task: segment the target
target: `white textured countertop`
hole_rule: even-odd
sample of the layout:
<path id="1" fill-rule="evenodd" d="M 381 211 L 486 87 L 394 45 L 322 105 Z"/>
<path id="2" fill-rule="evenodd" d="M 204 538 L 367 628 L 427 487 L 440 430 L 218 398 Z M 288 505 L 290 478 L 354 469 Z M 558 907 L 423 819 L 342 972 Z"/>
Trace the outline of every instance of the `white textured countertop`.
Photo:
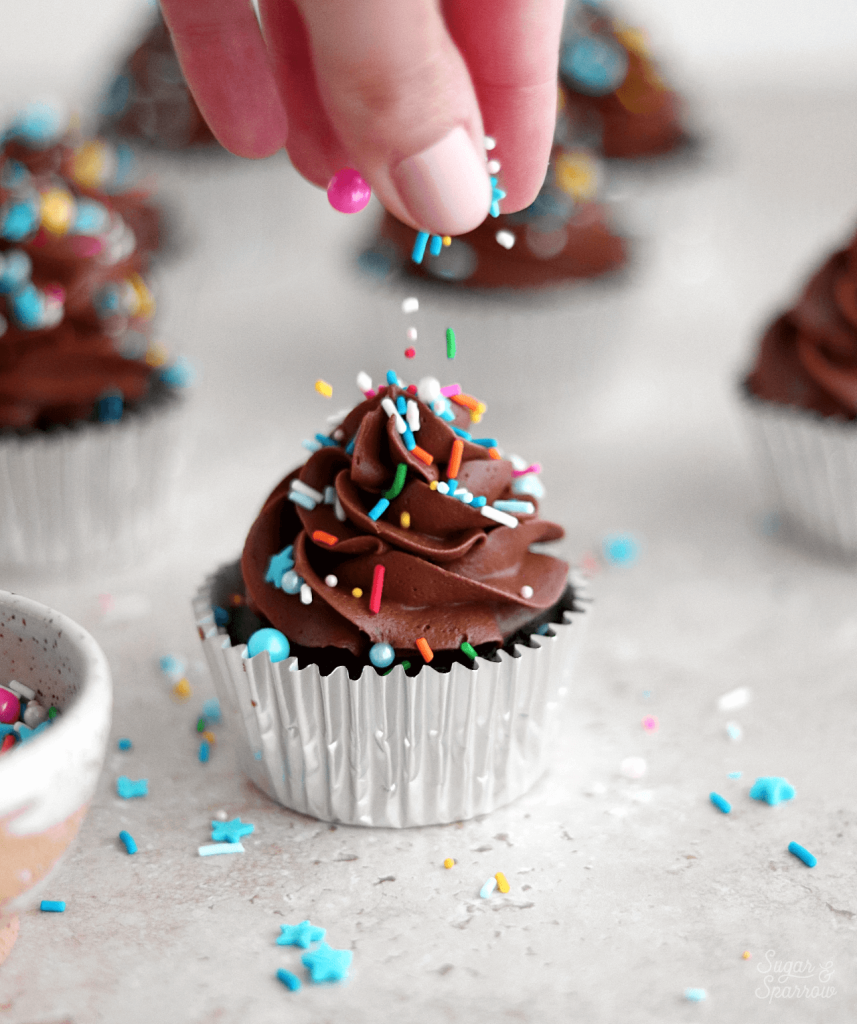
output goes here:
<path id="1" fill-rule="evenodd" d="M 699 107 L 712 138 L 698 163 L 610 173 L 618 214 L 640 237 L 634 268 L 617 279 L 522 298 L 458 295 L 405 283 L 382 286 L 357 274 L 353 259 L 372 216 L 340 217 L 280 159 L 253 165 L 226 158 L 155 161 L 166 195 L 181 207 L 188 254 L 159 274 L 163 339 L 198 365 L 179 524 L 152 567 L 114 577 L 63 582 L 5 575 L 1 583 L 69 613 L 92 631 L 111 660 L 116 694 L 113 739 L 94 804 L 77 842 L 46 895 L 67 902 L 65 914 L 25 914 L 17 946 L 0 970 L 0 1017 L 11 1024 L 111 1024 L 480 1022 L 850 1021 L 857 1005 L 855 845 L 857 578 L 854 571 L 784 545 L 760 530 L 764 514 L 741 431 L 733 385 L 759 327 L 829 246 L 847 234 L 857 211 L 855 94 L 765 95 L 708 96 Z M 490 405 L 484 424 L 505 446 L 544 463 L 545 514 L 568 527 L 562 553 L 579 560 L 609 532 L 631 532 L 641 545 L 635 565 L 605 568 L 593 579 L 596 604 L 554 771 L 530 795 L 504 810 L 462 825 L 398 832 L 336 828 L 281 810 L 237 775 L 226 724 L 208 765 L 198 763 L 194 719 L 213 690 L 203 668 L 189 608 L 192 591 L 208 571 L 235 555 L 264 496 L 304 454 L 299 441 L 322 427 L 325 415 L 356 399 L 355 372 L 447 375 L 442 329 L 458 332 L 455 376 Z M 280 966 L 300 973 L 299 950 L 274 945 L 280 924 L 307 919 L 327 929 L 330 945 L 355 951 L 349 982 L 288 992 L 274 977 Z M 256 824 L 244 855 L 204 859 L 196 855 L 217 810 Z M 188 660 L 194 694 L 186 706 L 173 703 L 156 659 L 166 652 Z M 757 775 L 785 775 L 797 788 L 797 799 L 775 808 L 748 799 Z M 788 984 L 809 987 L 808 997 L 776 990 L 773 961 L 803 961 Z M 150 779 L 147 799 L 121 802 L 114 793 L 117 775 Z M 498 870 L 510 879 L 511 893 L 480 900 L 479 887 Z M 739 686 L 753 691 L 746 707 L 721 713 L 717 697 Z M 645 757 L 649 772 L 634 782 L 618 770 L 629 755 Z M 812 871 L 785 850 L 795 839 L 819 857 Z M 402 358 L 410 321 L 421 331 L 413 364 Z M 423 303 L 413 321 L 401 315 L 400 301 L 413 292 Z M 733 801 L 727 818 L 707 801 L 712 789 Z M 141 848 L 128 858 L 116 837 L 124 827 Z M 334 385 L 331 403 L 312 390 L 318 376 Z M 708 990 L 702 1005 L 681 998 L 688 986 Z M 730 740 L 726 722 L 739 722 L 744 739 Z M 133 739 L 133 751 L 116 751 L 119 736 Z M 642 728 L 645 715 L 658 717 L 657 731 Z"/>

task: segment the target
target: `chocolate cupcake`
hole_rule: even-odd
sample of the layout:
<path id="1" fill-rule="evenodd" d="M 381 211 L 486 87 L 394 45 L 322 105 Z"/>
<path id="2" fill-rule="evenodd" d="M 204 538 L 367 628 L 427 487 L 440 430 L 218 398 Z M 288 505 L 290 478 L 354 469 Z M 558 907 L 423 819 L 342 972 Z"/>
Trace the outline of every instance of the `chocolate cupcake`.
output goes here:
<path id="1" fill-rule="evenodd" d="M 240 565 L 224 568 L 205 583 L 196 600 L 199 629 L 220 696 L 241 725 L 244 767 L 255 784 L 284 805 L 326 820 L 397 827 L 453 821 L 491 810 L 527 791 L 546 769 L 558 702 L 565 691 L 587 601 L 563 561 L 530 548 L 563 537 L 562 527 L 539 518 L 537 466 L 517 468 L 498 451 L 496 439 L 472 435 L 485 407 L 455 386 L 442 389 L 433 378 L 406 387 L 393 372 L 376 392 L 364 378 L 365 397 L 328 436 L 319 435 L 320 448 L 273 491 L 249 533 Z"/>
<path id="2" fill-rule="evenodd" d="M 145 538 L 157 532 L 168 483 L 174 475 L 179 391 L 189 377 L 183 364 L 168 365 L 162 348 L 150 339 L 154 301 L 145 276 L 158 239 L 158 215 L 141 194 L 120 191 L 122 157 L 101 141 L 75 143 L 62 133 L 62 124 L 54 108 L 34 104 L 5 133 L 0 150 L 0 479 L 0 564 L 37 565 L 90 562 L 96 555 L 135 557 Z"/>
<path id="3" fill-rule="evenodd" d="M 640 158 L 668 153 L 687 143 L 680 97 L 665 82 L 650 53 L 644 32 L 613 18 L 606 5 L 588 0 L 572 4 L 566 20 L 560 57 L 560 77 L 566 89 L 569 116 L 577 125 L 583 137 L 607 158 Z"/>
<path id="4" fill-rule="evenodd" d="M 787 529 L 849 558 L 857 558 L 857 234 L 847 246 L 833 253 L 812 277 L 795 305 L 773 321 L 763 336 L 755 364 L 745 380 L 743 390 L 749 421 L 765 464 L 774 503 Z"/>

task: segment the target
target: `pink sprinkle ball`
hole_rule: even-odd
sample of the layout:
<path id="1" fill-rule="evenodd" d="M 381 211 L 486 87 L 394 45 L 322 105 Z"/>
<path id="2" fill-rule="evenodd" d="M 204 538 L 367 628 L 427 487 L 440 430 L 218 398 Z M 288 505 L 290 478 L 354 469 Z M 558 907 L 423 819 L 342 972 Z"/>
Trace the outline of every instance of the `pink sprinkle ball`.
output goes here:
<path id="1" fill-rule="evenodd" d="M 18 721 L 20 713 L 20 700 L 17 694 L 10 690 L 0 686 L 0 723 L 7 724 L 12 724 Z"/>
<path id="2" fill-rule="evenodd" d="M 371 187 L 354 168 L 343 168 L 334 175 L 329 184 L 327 191 L 328 199 L 332 207 L 342 213 L 350 214 L 358 212 L 365 208 L 371 197 Z"/>
<path id="3" fill-rule="evenodd" d="M 410 347 L 405 350 L 404 354 L 406 358 L 411 359 L 415 357 L 416 353 L 414 347 Z"/>
<path id="4" fill-rule="evenodd" d="M 647 731 L 656 731 L 660 725 L 656 716 L 648 715 L 642 719 L 643 728 Z"/>

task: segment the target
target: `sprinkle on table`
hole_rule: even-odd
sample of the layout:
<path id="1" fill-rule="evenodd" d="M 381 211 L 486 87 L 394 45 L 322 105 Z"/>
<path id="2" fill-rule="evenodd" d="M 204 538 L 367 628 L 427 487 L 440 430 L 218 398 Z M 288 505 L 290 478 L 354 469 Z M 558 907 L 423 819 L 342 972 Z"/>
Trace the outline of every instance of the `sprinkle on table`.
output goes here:
<path id="1" fill-rule="evenodd" d="M 250 823 L 242 823 L 239 816 L 229 821 L 211 821 L 211 835 L 212 841 L 234 843 L 240 842 L 241 838 L 254 832 L 255 826 Z"/>
<path id="2" fill-rule="evenodd" d="M 65 911 L 66 905 L 64 901 L 41 900 L 40 909 L 42 912 L 61 913 Z"/>
<path id="3" fill-rule="evenodd" d="M 449 857 L 444 859 L 443 864 L 444 869 L 451 869 L 455 864 L 455 860 Z"/>
<path id="4" fill-rule="evenodd" d="M 732 808 L 730 802 L 716 792 L 711 792 L 709 795 L 710 802 L 724 814 L 729 814 Z"/>
<path id="5" fill-rule="evenodd" d="M 312 538 L 314 542 L 324 544 L 331 547 L 338 543 L 339 538 L 323 530 L 314 530 L 312 534 Z"/>
<path id="6" fill-rule="evenodd" d="M 433 659 L 434 654 L 428 642 L 424 637 L 419 637 L 415 643 L 416 647 L 427 664 Z"/>
<path id="7" fill-rule="evenodd" d="M 499 892 L 504 894 L 510 892 L 510 885 L 503 872 L 496 872 L 495 877 Z"/>
<path id="8" fill-rule="evenodd" d="M 770 806 L 775 806 L 781 802 L 793 799 L 796 792 L 794 788 L 784 777 L 758 777 L 754 783 L 749 794 L 752 799 L 767 802 Z"/>
<path id="9" fill-rule="evenodd" d="M 301 959 L 302 964 L 309 970 L 311 979 L 315 983 L 327 981 L 338 981 L 347 977 L 349 968 L 353 958 L 353 953 L 349 950 L 337 950 L 330 947 L 326 942 L 322 941 L 317 948 L 303 955 Z"/>
<path id="10" fill-rule="evenodd" d="M 322 941 L 326 934 L 326 930 L 320 927 L 312 926 L 308 919 L 295 926 L 284 924 L 280 925 L 281 934 L 276 938 L 276 944 L 282 946 L 297 946 L 304 949 L 308 949 L 312 943 Z"/>
<path id="11" fill-rule="evenodd" d="M 240 842 L 232 843 L 224 842 L 220 843 L 209 844 L 198 847 L 198 854 L 202 857 L 215 856 L 219 855 L 244 853 L 245 849 Z"/>
<path id="12" fill-rule="evenodd" d="M 446 328 L 446 348 L 447 358 L 451 360 L 455 358 L 456 354 L 456 338 L 454 330 L 451 328 Z"/>
<path id="13" fill-rule="evenodd" d="M 704 1001 L 707 997 L 707 993 L 705 989 L 701 988 L 689 987 L 684 990 L 683 996 L 686 1001 L 695 1002 L 699 1002 Z"/>
<path id="14" fill-rule="evenodd" d="M 281 968 L 276 971 L 276 978 L 287 988 L 291 991 L 296 991 L 300 989 L 302 984 L 300 979 L 290 971 Z"/>
<path id="15" fill-rule="evenodd" d="M 132 748 L 132 741 L 127 738 L 119 738 L 117 745 L 118 749 L 122 751 L 126 751 Z"/>
<path id="16" fill-rule="evenodd" d="M 817 862 L 817 858 L 797 842 L 791 841 L 788 846 L 788 851 L 803 862 L 807 867 L 812 868 L 816 866 Z"/>
<path id="17" fill-rule="evenodd" d="M 332 386 L 327 382 L 322 379 L 318 379 L 315 383 L 315 390 L 324 397 L 331 398 L 333 391 Z"/>
<path id="18" fill-rule="evenodd" d="M 497 878 L 493 876 L 486 880 L 486 881 L 481 888 L 479 894 L 480 898 L 486 899 L 490 897 L 493 892 L 497 889 Z"/>
<path id="19" fill-rule="evenodd" d="M 119 832 L 119 838 L 124 845 L 127 852 L 130 855 L 136 854 L 139 851 L 136 843 L 132 836 L 125 829 Z"/>
<path id="20" fill-rule="evenodd" d="M 369 611 L 376 615 L 380 612 L 385 572 L 385 568 L 381 563 L 375 565 L 373 572 L 373 577 L 369 603 Z"/>
<path id="21" fill-rule="evenodd" d="M 144 797 L 148 795 L 148 779 L 132 780 L 124 775 L 117 778 L 117 793 L 120 798 L 125 799 Z"/>

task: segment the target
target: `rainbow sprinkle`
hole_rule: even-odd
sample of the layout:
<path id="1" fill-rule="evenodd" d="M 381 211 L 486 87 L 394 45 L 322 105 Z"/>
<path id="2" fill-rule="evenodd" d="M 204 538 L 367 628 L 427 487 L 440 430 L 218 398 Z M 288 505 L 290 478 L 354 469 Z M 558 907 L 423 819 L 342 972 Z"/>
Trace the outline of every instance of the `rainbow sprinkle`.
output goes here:
<path id="1" fill-rule="evenodd" d="M 369 602 L 369 609 L 374 615 L 380 612 L 385 572 L 383 564 L 376 564 L 373 571 L 373 579 Z"/>
<path id="2" fill-rule="evenodd" d="M 421 637 L 416 640 L 415 645 L 426 663 L 430 663 L 434 656 L 434 654 L 430 646 L 424 637 Z"/>

